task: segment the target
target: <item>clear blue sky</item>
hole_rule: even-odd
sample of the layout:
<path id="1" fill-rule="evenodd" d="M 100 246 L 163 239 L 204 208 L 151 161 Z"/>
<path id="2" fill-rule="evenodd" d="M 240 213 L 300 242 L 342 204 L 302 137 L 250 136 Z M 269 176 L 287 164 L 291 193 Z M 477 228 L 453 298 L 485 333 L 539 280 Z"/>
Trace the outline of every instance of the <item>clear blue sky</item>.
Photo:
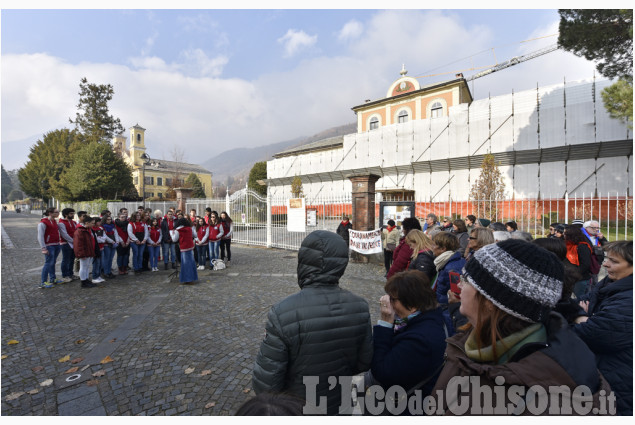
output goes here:
<path id="1" fill-rule="evenodd" d="M 138 123 L 147 129 L 147 146 L 152 157 L 168 159 L 175 143 L 197 147 L 185 151 L 186 161 L 202 162 L 229 148 L 257 146 L 311 135 L 327 128 L 356 121 L 350 108 L 366 100 L 384 97 L 389 84 L 397 78 L 403 62 L 411 76 L 460 70 L 474 66 L 484 66 L 555 43 L 556 36 L 525 43 L 518 42 L 557 33 L 557 10 L 136 10 L 6 10 L 1 11 L 2 87 L 2 162 L 8 170 L 19 167 L 26 161 L 29 147 L 47 131 L 66 126 L 75 113 L 79 80 L 84 76 L 91 82 L 114 85 L 115 95 L 109 109 L 127 128 Z M 482 79 L 475 84 L 475 98 L 517 91 L 569 80 L 592 77 L 593 64 L 568 53 L 556 52 Z M 424 84 L 452 76 L 419 79 Z"/>

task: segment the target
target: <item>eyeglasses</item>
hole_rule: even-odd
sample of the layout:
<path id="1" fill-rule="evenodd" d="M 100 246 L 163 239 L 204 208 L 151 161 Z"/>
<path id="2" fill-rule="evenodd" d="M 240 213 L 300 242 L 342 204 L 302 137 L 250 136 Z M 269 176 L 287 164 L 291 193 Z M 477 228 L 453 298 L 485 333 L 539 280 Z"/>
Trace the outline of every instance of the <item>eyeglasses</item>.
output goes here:
<path id="1" fill-rule="evenodd" d="M 599 227 L 588 227 L 589 229 L 593 229 L 598 230 L 601 228 Z"/>
<path id="2" fill-rule="evenodd" d="M 475 237 L 471 237 L 470 235 L 469 239 L 472 240 L 476 240 L 479 238 Z"/>

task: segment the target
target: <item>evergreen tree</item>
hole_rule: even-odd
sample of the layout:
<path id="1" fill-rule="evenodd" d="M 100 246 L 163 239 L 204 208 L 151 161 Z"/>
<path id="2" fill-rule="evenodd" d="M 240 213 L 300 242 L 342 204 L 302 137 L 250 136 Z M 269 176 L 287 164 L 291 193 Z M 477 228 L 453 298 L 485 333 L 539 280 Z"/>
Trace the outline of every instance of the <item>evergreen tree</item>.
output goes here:
<path id="1" fill-rule="evenodd" d="M 15 189 L 17 190 L 12 190 L 9 194 L 7 200 L 11 202 L 24 199 L 24 194 L 22 191 Z"/>
<path id="2" fill-rule="evenodd" d="M 250 171 L 248 179 L 248 186 L 250 189 L 263 196 L 266 196 L 267 192 L 267 185 L 261 185 L 256 181 L 261 180 L 266 180 L 267 176 L 267 165 L 265 160 L 261 162 L 256 162 Z"/>
<path id="3" fill-rule="evenodd" d="M 495 220 L 497 212 L 496 201 L 504 199 L 505 193 L 505 184 L 493 154 L 486 154 L 481 165 L 481 172 L 479 177 L 471 188 L 470 197 L 474 206 L 477 216 L 481 218 L 486 218 L 491 220 Z"/>
<path id="4" fill-rule="evenodd" d="M 13 185 L 10 177 L 2 165 L 1 168 L 1 202 L 3 203 L 7 202 L 9 195 L 13 189 Z"/>
<path id="5" fill-rule="evenodd" d="M 202 184 L 198 176 L 194 173 L 190 173 L 187 178 L 185 182 L 185 187 L 192 188 L 193 190 L 191 197 L 195 198 L 206 198 L 205 192 Z"/>
<path id="6" fill-rule="evenodd" d="M 633 59 L 633 9 L 560 9 L 559 13 L 561 18 L 559 26 L 559 36 L 558 43 L 560 47 L 586 59 L 597 63 L 597 69 L 600 74 L 610 79 L 619 78 L 618 82 L 602 90 L 602 97 L 605 106 L 612 117 L 630 123 L 631 129 L 633 118 L 632 108 L 633 102 L 633 73 L 632 69 Z"/>
<path id="7" fill-rule="evenodd" d="M 296 198 L 300 198 L 304 197 L 303 190 L 302 181 L 300 177 L 296 175 L 292 181 L 291 188 L 291 192 L 293 197 Z"/>
<path id="8" fill-rule="evenodd" d="M 80 133 L 74 130 L 62 129 L 52 131 L 44 135 L 43 139 L 31 147 L 27 162 L 24 167 L 18 170 L 18 177 L 22 191 L 28 195 L 48 201 L 51 197 L 61 197 L 51 189 L 58 180 L 63 171 L 71 165 L 73 153 L 80 149 L 84 140 Z"/>
<path id="9" fill-rule="evenodd" d="M 77 107 L 79 111 L 76 115 L 75 120 L 69 119 L 86 138 L 87 142 L 104 142 L 109 143 L 114 136 L 124 131 L 124 128 L 119 119 L 109 114 L 108 103 L 112 98 L 114 94 L 114 88 L 109 84 L 105 85 L 91 84 L 85 77 L 81 79 L 79 95 L 80 97 Z"/>
<path id="10" fill-rule="evenodd" d="M 609 113 L 612 118 L 618 119 L 629 124 L 630 129 L 633 125 L 633 83 L 632 78 L 627 77 L 619 80 L 611 86 L 605 88 L 601 94 L 604 104 Z"/>
<path id="11" fill-rule="evenodd" d="M 123 160 L 116 155 L 109 144 L 91 142 L 73 155 L 72 160 L 72 165 L 61 174 L 58 182 L 54 182 L 53 186 L 58 194 L 59 199 L 65 201 L 78 201 L 98 199 L 116 199 L 124 195 L 130 195 L 136 192 L 133 183 L 131 170 Z"/>

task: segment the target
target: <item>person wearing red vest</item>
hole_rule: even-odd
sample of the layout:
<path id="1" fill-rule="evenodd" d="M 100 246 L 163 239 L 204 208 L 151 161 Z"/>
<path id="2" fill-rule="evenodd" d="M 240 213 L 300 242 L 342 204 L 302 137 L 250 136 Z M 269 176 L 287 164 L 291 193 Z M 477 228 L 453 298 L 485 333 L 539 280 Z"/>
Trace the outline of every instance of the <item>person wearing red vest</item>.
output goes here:
<path id="1" fill-rule="evenodd" d="M 160 218 L 155 217 L 150 220 L 150 226 L 148 230 L 148 236 L 147 247 L 149 254 L 150 269 L 154 272 L 159 271 L 158 266 L 158 262 L 160 253 L 162 238 L 162 231 L 160 227 L 159 222 Z"/>
<path id="2" fill-rule="evenodd" d="M 172 269 L 176 269 L 176 257 L 175 244 L 170 236 L 170 232 L 175 229 L 174 211 L 171 209 L 169 209 L 161 224 L 162 242 L 162 249 L 164 265 L 164 270 L 168 270 L 168 265 L 170 258 L 172 265 Z"/>
<path id="3" fill-rule="evenodd" d="M 225 232 L 222 224 L 219 219 L 217 211 L 212 211 L 210 215 L 209 234 L 209 247 L 210 267 L 213 271 L 213 266 L 212 262 L 216 259 L 221 259 L 219 252 L 219 246 L 221 243 L 222 238 Z"/>
<path id="4" fill-rule="evenodd" d="M 182 284 L 192 283 L 198 280 L 198 275 L 193 253 L 194 245 L 194 238 L 196 238 L 196 232 L 195 228 L 189 225 L 189 220 L 185 218 L 181 218 L 175 223 L 176 229 L 169 232 L 173 241 L 179 243 L 181 258 L 181 266 L 179 278 Z"/>
<path id="5" fill-rule="evenodd" d="M 62 279 L 65 283 L 70 282 L 76 278 L 73 274 L 73 266 L 75 258 L 73 248 L 73 239 L 77 224 L 74 220 L 75 210 L 71 208 L 66 208 L 62 210 L 62 219 L 59 219 L 58 226 L 61 238 L 60 243 L 62 255 L 61 269 L 62 275 Z"/>
<path id="6" fill-rule="evenodd" d="M 104 249 L 107 244 L 113 244 L 115 241 L 108 237 L 102 224 L 102 217 L 94 217 L 94 225 L 91 230 L 95 238 L 97 243 L 94 260 L 93 261 L 93 276 L 92 283 L 100 283 L 106 281 L 101 276 L 103 269 Z"/>
<path id="7" fill-rule="evenodd" d="M 95 256 L 97 242 L 91 230 L 94 224 L 94 218 L 93 218 L 87 214 L 82 217 L 81 222 L 78 226 L 74 235 L 74 241 L 73 239 L 75 257 L 79 259 L 80 265 L 80 269 L 79 273 L 81 281 L 81 288 L 91 288 L 97 286 L 97 285 L 89 281 L 89 268 Z"/>
<path id="8" fill-rule="evenodd" d="M 196 234 L 195 243 L 197 251 L 198 257 L 198 263 L 199 265 L 197 270 L 205 270 L 206 255 L 208 247 L 209 228 L 204 219 L 199 217 L 195 226 L 196 230 Z"/>
<path id="9" fill-rule="evenodd" d="M 220 217 L 223 228 L 223 235 L 220 242 L 220 256 L 222 260 L 225 260 L 225 249 L 227 253 L 226 265 L 228 268 L 231 260 L 231 241 L 233 234 L 233 222 L 232 220 L 226 211 L 222 211 Z"/>
<path id="10" fill-rule="evenodd" d="M 142 272 L 143 264 L 143 255 L 148 237 L 147 225 L 142 220 L 142 214 L 138 212 L 133 214 L 128 225 L 127 230 L 131 248 L 133 253 L 133 268 L 135 274 L 139 274 Z"/>
<path id="11" fill-rule="evenodd" d="M 115 221 L 115 240 L 117 244 L 117 262 L 119 273 L 119 275 L 124 275 L 128 273 L 127 271 L 129 262 L 130 248 L 130 242 L 127 231 L 128 224 L 127 213 L 120 210 L 119 219 Z"/>
<path id="12" fill-rule="evenodd" d="M 64 283 L 56 278 L 55 273 L 55 263 L 60 251 L 60 234 L 56 219 L 59 215 L 59 209 L 50 206 L 45 212 L 46 216 L 42 218 L 38 226 L 38 241 L 42 253 L 45 257 L 45 262 L 41 274 L 41 279 L 40 288 L 51 288 L 56 284 Z"/>

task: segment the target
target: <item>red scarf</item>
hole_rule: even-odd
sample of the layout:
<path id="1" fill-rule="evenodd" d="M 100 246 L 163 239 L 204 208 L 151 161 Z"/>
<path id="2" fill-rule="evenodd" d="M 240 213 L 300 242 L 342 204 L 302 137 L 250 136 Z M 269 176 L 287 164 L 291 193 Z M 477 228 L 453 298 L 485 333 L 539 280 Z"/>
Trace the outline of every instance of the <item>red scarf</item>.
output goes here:
<path id="1" fill-rule="evenodd" d="M 388 224 L 387 229 L 387 231 L 390 232 L 397 227 L 395 226 L 389 226 Z"/>
<path id="2" fill-rule="evenodd" d="M 344 227 L 345 226 L 349 223 L 349 220 L 344 220 L 346 221 L 341 221 L 341 223 Z"/>

